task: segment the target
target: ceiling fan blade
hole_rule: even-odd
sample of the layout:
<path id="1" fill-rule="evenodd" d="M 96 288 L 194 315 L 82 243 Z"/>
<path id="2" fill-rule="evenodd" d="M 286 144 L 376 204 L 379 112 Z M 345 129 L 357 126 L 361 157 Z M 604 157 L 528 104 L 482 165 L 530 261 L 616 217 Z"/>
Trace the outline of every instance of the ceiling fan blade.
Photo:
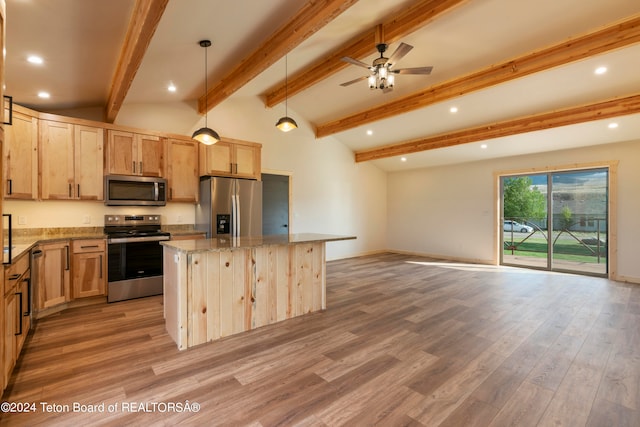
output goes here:
<path id="1" fill-rule="evenodd" d="M 359 82 L 368 78 L 368 76 L 363 76 L 353 80 L 342 83 L 339 85 L 345 87 L 353 84 Z"/>
<path id="2" fill-rule="evenodd" d="M 391 71 L 396 74 L 419 74 L 426 75 L 431 74 L 433 67 L 431 66 L 427 66 L 425 67 L 407 68 L 392 70 Z"/>
<path id="3" fill-rule="evenodd" d="M 411 50 L 413 49 L 413 46 L 409 45 L 405 43 L 401 43 L 391 56 L 387 62 L 393 64 L 395 64 Z"/>
<path id="4" fill-rule="evenodd" d="M 348 57 L 342 57 L 341 60 L 348 62 L 354 65 L 360 66 L 365 68 L 370 69 L 370 65 L 367 64 L 361 61 Z"/>

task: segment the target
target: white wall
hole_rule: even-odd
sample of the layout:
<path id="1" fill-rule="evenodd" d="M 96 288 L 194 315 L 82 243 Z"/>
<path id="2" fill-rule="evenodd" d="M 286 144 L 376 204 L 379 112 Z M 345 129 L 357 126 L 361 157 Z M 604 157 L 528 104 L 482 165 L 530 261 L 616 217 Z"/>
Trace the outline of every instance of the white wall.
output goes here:
<path id="1" fill-rule="evenodd" d="M 637 261 L 637 254 L 640 247 L 640 229 L 638 222 L 640 207 L 640 195 L 638 191 L 640 180 L 640 141 L 636 141 L 499 159 L 388 174 L 388 249 L 420 253 L 448 258 L 491 263 L 497 259 L 495 223 L 497 208 L 494 204 L 495 172 L 619 160 L 618 175 L 617 237 L 618 275 L 621 279 L 640 282 L 640 265 Z"/>
<path id="2" fill-rule="evenodd" d="M 292 174 L 292 196 L 293 216 L 290 226 L 293 233 L 313 232 L 357 236 L 356 240 L 327 243 L 327 259 L 343 258 L 383 250 L 386 246 L 386 173 L 369 164 L 355 164 L 353 153 L 333 138 L 325 138 L 321 141 L 316 140 L 311 125 L 298 120 L 299 128 L 286 134 L 276 129 L 275 124 L 281 113 L 280 109 L 266 110 L 260 100 L 252 97 L 229 100 L 209 112 L 208 125 L 223 136 L 262 143 L 262 169 L 285 172 Z M 165 224 L 194 223 L 194 205 L 170 203 L 165 207 L 153 208 L 138 208 L 106 207 L 102 202 L 26 201 L 5 201 L 4 212 L 13 214 L 16 228 L 103 226 L 103 214 L 130 211 L 137 213 L 161 213 Z M 155 105 L 124 105 L 115 124 L 179 134 L 188 135 L 205 124 L 203 117 L 197 114 L 194 105 L 178 103 Z M 24 217 L 26 224 L 19 225 L 18 217 Z M 89 225 L 83 221 L 88 215 L 91 221 Z M 290 110 L 289 115 L 295 118 L 295 112 Z"/>

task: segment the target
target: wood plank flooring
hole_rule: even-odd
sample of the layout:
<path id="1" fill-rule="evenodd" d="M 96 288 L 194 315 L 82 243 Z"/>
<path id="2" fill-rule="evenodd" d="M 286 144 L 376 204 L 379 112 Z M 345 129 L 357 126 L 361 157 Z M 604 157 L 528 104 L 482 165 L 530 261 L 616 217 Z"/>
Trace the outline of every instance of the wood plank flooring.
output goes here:
<path id="1" fill-rule="evenodd" d="M 164 330 L 161 297 L 72 309 L 39 321 L 30 336 L 2 401 L 36 403 L 35 413 L 4 413 L 0 419 L 1 425 L 120 425 L 327 426 L 640 426 L 640 286 L 613 282 L 605 279 L 478 265 L 465 265 L 394 254 L 384 254 L 329 262 L 327 268 L 327 310 L 266 327 L 180 352 Z M 73 412 L 73 404 L 104 405 L 103 412 Z M 60 413 L 46 412 L 42 402 L 69 407 Z M 188 402 L 190 411 L 174 411 L 171 405 Z M 200 404 L 197 412 L 190 404 Z"/>

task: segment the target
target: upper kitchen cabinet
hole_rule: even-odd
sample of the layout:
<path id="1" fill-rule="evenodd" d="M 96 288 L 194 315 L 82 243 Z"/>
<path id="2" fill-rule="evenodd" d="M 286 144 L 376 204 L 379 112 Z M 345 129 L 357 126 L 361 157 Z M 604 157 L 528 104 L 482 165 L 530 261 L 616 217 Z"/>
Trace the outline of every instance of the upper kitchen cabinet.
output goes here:
<path id="1" fill-rule="evenodd" d="M 172 138 L 167 140 L 167 176 L 169 189 L 168 200 L 175 202 L 197 202 L 199 188 L 198 171 L 198 143 L 190 139 L 186 140 Z"/>
<path id="2" fill-rule="evenodd" d="M 83 200 L 104 200 L 104 182 L 103 178 L 104 164 L 104 129 L 87 126 L 74 125 L 74 170 L 76 198 Z"/>
<path id="3" fill-rule="evenodd" d="M 41 119 L 39 124 L 40 136 L 40 164 L 41 178 L 40 187 L 42 199 L 52 199 L 103 200 L 103 162 L 104 130 L 100 128 L 69 123 Z"/>
<path id="4" fill-rule="evenodd" d="M 74 163 L 73 140 L 74 135 L 73 124 L 46 120 L 40 120 L 40 161 L 41 181 L 40 186 L 42 199 L 73 199 L 74 169 Z"/>
<path id="5" fill-rule="evenodd" d="M 200 176 L 210 175 L 211 176 L 226 176 L 255 179 L 260 179 L 261 167 L 261 144 L 245 141 L 235 140 L 226 138 L 210 146 L 200 145 Z"/>
<path id="6" fill-rule="evenodd" d="M 12 125 L 4 125 L 5 137 L 3 149 L 4 176 L 3 195 L 6 199 L 20 199 L 35 200 L 38 196 L 38 143 L 38 118 L 16 111 L 15 104 L 12 116 Z M 8 112 L 4 112 L 6 118 Z"/>
<path id="7" fill-rule="evenodd" d="M 164 140 L 157 136 L 146 135 L 116 130 L 108 130 L 107 153 L 107 170 L 109 174 L 146 176 L 155 177 L 164 177 Z"/>

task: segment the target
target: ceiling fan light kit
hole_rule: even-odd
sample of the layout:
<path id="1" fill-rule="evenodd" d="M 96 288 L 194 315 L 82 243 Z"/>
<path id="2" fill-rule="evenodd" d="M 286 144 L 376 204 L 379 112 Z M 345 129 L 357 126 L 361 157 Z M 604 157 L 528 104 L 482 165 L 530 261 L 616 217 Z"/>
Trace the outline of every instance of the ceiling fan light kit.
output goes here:
<path id="1" fill-rule="evenodd" d="M 212 145 L 221 140 L 217 132 L 212 129 L 208 128 L 207 120 L 208 116 L 208 105 L 205 105 L 205 126 L 199 129 L 193 133 L 192 138 L 197 141 L 206 145 Z M 200 40 L 199 45 L 205 49 L 205 104 L 208 100 L 207 75 L 207 48 L 212 45 L 210 40 Z"/>
<path id="2" fill-rule="evenodd" d="M 288 132 L 292 130 L 297 128 L 298 126 L 294 119 L 288 116 L 288 82 L 287 75 L 288 77 L 287 68 L 287 56 L 285 56 L 285 116 L 280 118 L 276 124 L 276 127 L 280 130 L 284 132 Z"/>
<path id="3" fill-rule="evenodd" d="M 414 47 L 402 42 L 389 58 L 383 56 L 388 47 L 387 43 L 378 43 L 376 47 L 381 56 L 375 59 L 371 66 L 361 61 L 348 57 L 343 57 L 342 60 L 361 67 L 369 69 L 371 73 L 369 76 L 364 76 L 341 84 L 341 86 L 347 86 L 365 79 L 367 79 L 368 85 L 370 89 L 380 89 L 386 92 L 392 90 L 395 84 L 395 74 L 420 74 L 427 75 L 431 73 L 433 67 L 429 66 L 412 68 L 396 69 L 391 68 Z"/>

